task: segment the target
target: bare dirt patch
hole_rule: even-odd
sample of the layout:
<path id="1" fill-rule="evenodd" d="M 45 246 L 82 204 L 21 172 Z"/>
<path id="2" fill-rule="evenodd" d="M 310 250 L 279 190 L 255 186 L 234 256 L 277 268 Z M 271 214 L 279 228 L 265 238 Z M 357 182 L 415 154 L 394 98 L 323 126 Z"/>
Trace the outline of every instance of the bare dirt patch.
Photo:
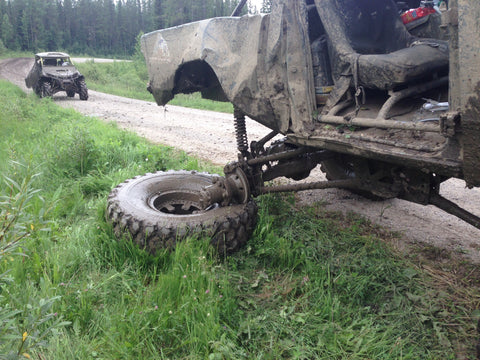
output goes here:
<path id="1" fill-rule="evenodd" d="M 180 148 L 188 153 L 221 165 L 236 159 L 236 148 L 232 115 L 191 109 L 174 106 L 159 107 L 153 102 L 140 101 L 106 94 L 89 90 L 89 101 L 81 101 L 76 97 L 72 99 L 61 93 L 56 94 L 53 99 L 60 106 L 74 109 L 88 116 L 94 116 L 106 121 L 116 122 L 120 127 L 133 131 L 155 143 L 160 143 Z M 377 202 L 366 199 L 344 190 L 330 189 L 298 193 L 296 197 L 300 203 L 324 202 L 326 209 L 347 212 L 351 211 L 360 214 L 374 223 L 383 226 L 401 234 L 402 241 L 397 245 L 405 251 L 409 251 L 411 244 L 433 246 L 447 251 L 475 263 L 480 263 L 480 230 L 432 206 L 423 206 L 396 199 Z M 480 215 L 480 189 L 466 189 L 464 181 L 452 179 L 442 184 L 441 194 L 475 214 Z M 19 59 L 5 59 L 0 62 L 0 77 L 8 80 L 26 90 L 24 79 L 32 64 L 33 59 L 21 58 Z M 249 119 L 247 125 L 249 140 L 256 140 L 268 133 L 269 129 Z M 320 170 L 315 170 L 313 176 L 316 180 L 324 178 Z"/>

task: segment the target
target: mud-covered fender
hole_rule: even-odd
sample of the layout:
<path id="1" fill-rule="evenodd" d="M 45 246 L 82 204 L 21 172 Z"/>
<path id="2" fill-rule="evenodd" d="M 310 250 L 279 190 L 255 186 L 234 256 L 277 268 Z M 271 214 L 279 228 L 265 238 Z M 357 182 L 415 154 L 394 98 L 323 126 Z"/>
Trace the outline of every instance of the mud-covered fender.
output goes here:
<path id="1" fill-rule="evenodd" d="M 189 92 L 201 90 L 204 96 L 218 98 L 230 101 L 247 115 L 272 129 L 285 133 L 289 131 L 300 132 L 306 128 L 305 123 L 312 123 L 312 115 L 315 110 L 315 98 L 313 86 L 313 74 L 306 19 L 305 0 L 291 1 L 280 0 L 274 3 L 272 13 L 267 15 L 214 18 L 149 33 L 144 35 L 141 40 L 142 51 L 145 57 L 150 79 L 149 88 L 159 105 L 165 105 L 177 92 Z"/>

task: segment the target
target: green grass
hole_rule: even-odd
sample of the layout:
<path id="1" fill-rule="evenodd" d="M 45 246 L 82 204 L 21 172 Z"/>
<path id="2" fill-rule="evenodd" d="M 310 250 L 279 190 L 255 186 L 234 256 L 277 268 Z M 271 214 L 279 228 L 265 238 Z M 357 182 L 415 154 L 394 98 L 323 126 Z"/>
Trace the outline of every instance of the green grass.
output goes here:
<path id="1" fill-rule="evenodd" d="M 121 96 L 148 101 L 154 101 L 153 96 L 146 90 L 148 82 L 148 75 L 145 62 L 141 60 L 129 62 L 116 61 L 112 63 L 96 63 L 92 60 L 85 63 L 79 63 L 75 65 L 85 77 L 89 89 Z M 201 98 L 200 92 L 192 94 L 178 94 L 169 104 L 174 105 L 228 113 L 233 113 L 233 106 L 229 103 L 213 101 Z"/>
<path id="2" fill-rule="evenodd" d="M 4 46 L 0 39 L 0 59 L 10 58 L 21 57 L 33 57 L 33 54 L 29 52 L 21 51 L 13 51 L 4 47 Z"/>
<path id="3" fill-rule="evenodd" d="M 19 212 L 15 228 L 0 236 L 0 274 L 8 273 L 4 281 L 0 278 L 0 326 L 6 310 L 10 311 L 8 327 L 11 337 L 3 338 L 0 328 L 0 354 L 24 352 L 33 358 L 52 359 L 439 359 L 474 358 L 475 314 L 480 298 L 478 269 L 455 261 L 446 270 L 432 262 L 423 267 L 422 251 L 402 257 L 389 245 L 394 236 L 357 217 L 325 212 L 320 204 L 310 207 L 298 207 L 293 196 L 265 196 L 258 200 L 260 211 L 258 225 L 246 248 L 228 258 L 218 259 L 208 245 L 208 239 L 189 239 L 179 244 L 175 251 L 161 253 L 154 257 L 137 248 L 126 238 L 117 240 L 105 218 L 106 197 L 112 188 L 126 179 L 146 172 L 179 168 L 216 172 L 220 170 L 168 147 L 152 145 L 134 134 L 120 130 L 116 126 L 57 107 L 53 101 L 25 94 L 11 84 L 0 82 L 0 172 L 9 179 L 0 184 L 0 230 L 13 212 L 22 193 L 28 194 L 29 204 Z M 22 232 L 26 235 L 17 249 L 2 258 L 1 243 Z M 25 191 L 12 185 L 12 181 L 17 184 L 26 183 Z M 32 342 L 46 332 L 41 343 Z"/>

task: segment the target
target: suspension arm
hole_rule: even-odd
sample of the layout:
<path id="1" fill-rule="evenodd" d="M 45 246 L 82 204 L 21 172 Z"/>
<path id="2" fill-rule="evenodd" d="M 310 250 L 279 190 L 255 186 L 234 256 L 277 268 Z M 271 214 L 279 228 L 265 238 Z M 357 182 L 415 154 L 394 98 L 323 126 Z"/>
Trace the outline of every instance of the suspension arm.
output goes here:
<path id="1" fill-rule="evenodd" d="M 460 207 L 456 204 L 438 194 L 435 193 L 430 195 L 429 203 L 443 210 L 444 211 L 457 217 L 477 228 L 480 229 L 480 217 L 477 216 Z"/>
<path id="2" fill-rule="evenodd" d="M 300 191 L 321 189 L 334 188 L 343 188 L 354 189 L 359 187 L 359 181 L 354 179 L 346 179 L 348 180 L 343 180 L 323 181 L 307 183 L 293 184 L 282 185 L 272 186 L 265 186 L 261 188 L 261 194 L 275 193 L 284 192 L 291 192 Z"/>

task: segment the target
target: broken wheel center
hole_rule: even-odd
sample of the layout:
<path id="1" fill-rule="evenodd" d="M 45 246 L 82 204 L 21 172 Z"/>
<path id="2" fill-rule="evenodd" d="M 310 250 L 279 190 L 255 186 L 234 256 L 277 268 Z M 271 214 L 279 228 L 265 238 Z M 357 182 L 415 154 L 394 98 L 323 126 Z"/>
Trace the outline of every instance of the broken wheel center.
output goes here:
<path id="1" fill-rule="evenodd" d="M 190 215 L 198 212 L 203 210 L 200 206 L 198 193 L 173 191 L 175 192 L 166 192 L 158 193 L 154 195 L 150 198 L 148 202 L 151 208 L 152 208 L 163 213 L 174 215 Z"/>

